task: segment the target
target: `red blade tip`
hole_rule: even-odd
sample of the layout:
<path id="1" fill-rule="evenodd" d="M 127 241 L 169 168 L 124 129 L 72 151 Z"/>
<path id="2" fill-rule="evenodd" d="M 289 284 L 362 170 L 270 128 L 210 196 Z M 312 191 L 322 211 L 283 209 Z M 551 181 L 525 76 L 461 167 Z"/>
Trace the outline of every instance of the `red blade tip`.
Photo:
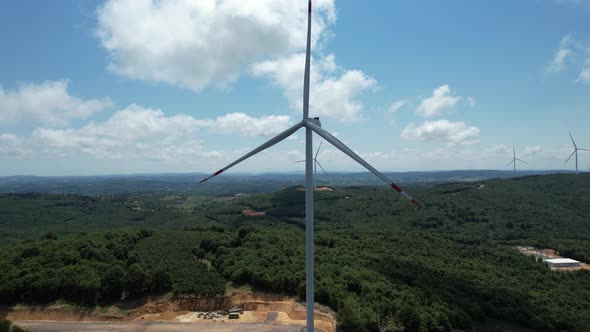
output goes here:
<path id="1" fill-rule="evenodd" d="M 395 183 L 391 183 L 391 185 L 390 186 L 399 193 L 401 193 L 401 191 L 402 191 L 400 187 L 398 187 Z"/>
<path id="2" fill-rule="evenodd" d="M 223 169 L 219 170 L 212 175 L 215 176 L 216 176 L 222 173 L 223 171 Z M 200 181 L 200 183 L 202 183 L 206 181 L 210 178 L 213 176 L 209 177 L 208 177 Z"/>

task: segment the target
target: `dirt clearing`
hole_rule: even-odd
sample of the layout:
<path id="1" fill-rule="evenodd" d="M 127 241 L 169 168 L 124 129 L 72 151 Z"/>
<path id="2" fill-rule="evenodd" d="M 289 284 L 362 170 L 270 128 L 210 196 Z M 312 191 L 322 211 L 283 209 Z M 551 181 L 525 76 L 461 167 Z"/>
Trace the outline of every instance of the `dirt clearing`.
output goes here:
<path id="1" fill-rule="evenodd" d="M 196 330 L 209 331 L 300 331 L 305 324 L 305 306 L 290 297 L 249 291 L 229 294 L 223 297 L 209 298 L 172 298 L 168 297 L 148 298 L 141 304 L 135 307 L 123 310 L 109 309 L 100 313 L 96 311 L 85 311 L 47 307 L 42 308 L 20 307 L 0 309 L 0 319 L 8 319 L 33 331 L 192 331 Z M 335 313 L 328 308 L 316 305 L 315 312 L 315 325 L 317 331 L 336 332 Z M 205 313 L 235 307 L 244 309 L 239 319 L 229 319 L 227 315 L 221 315 L 209 320 L 204 317 Z"/>
<path id="2" fill-rule="evenodd" d="M 559 255 L 559 253 L 552 249 L 540 249 L 529 247 L 524 247 L 518 246 L 517 249 L 523 254 L 529 256 L 533 256 L 543 260 L 547 259 L 568 258 Z M 586 270 L 590 270 L 590 264 L 585 263 L 581 262 L 579 267 L 565 267 L 551 268 L 551 270 L 556 271 L 569 271 Z"/>

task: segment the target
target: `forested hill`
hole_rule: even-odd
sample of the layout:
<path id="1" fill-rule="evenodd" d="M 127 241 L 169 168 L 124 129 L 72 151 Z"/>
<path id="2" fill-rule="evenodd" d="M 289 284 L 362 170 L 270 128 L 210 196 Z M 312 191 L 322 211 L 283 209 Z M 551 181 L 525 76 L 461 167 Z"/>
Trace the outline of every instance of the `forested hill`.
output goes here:
<path id="1" fill-rule="evenodd" d="M 560 174 L 408 188 L 427 208 L 417 209 L 386 186 L 335 187 L 333 191 L 316 192 L 316 300 L 337 310 L 341 331 L 466 330 L 499 321 L 510 322 L 515 329 L 527 327 L 544 331 L 590 331 L 590 272 L 556 273 L 516 251 L 514 245 L 534 245 L 558 249 L 563 255 L 590 262 L 590 175 Z M 69 195 L 30 194 L 0 194 L 0 271 L 0 299 L 5 302 L 47 302 L 62 298 L 89 305 L 163 289 L 179 294 L 221 294 L 226 282 L 251 285 L 262 290 L 304 296 L 304 191 L 295 186 L 273 193 L 236 198 L 217 198 L 186 194 L 149 194 L 104 198 Z M 244 209 L 267 213 L 263 216 L 244 216 Z"/>
<path id="2" fill-rule="evenodd" d="M 0 192 L 8 193 L 41 192 L 59 194 L 103 195 L 110 195 L 155 192 L 166 193 L 187 193 L 207 195 L 223 195 L 239 193 L 264 193 L 273 192 L 290 186 L 304 184 L 304 173 L 269 173 L 257 174 L 229 172 L 223 176 L 199 185 L 200 180 L 209 174 L 194 173 L 182 174 L 151 174 L 129 175 L 81 176 L 55 176 L 51 177 L 37 176 L 10 176 L 0 177 Z M 456 170 L 454 171 L 405 172 L 385 172 L 386 175 L 400 184 L 429 185 L 451 182 L 477 181 L 493 178 L 509 178 L 516 175 L 512 171 L 483 170 Z M 344 186 L 359 185 L 382 185 L 381 181 L 369 172 L 352 173 L 348 172 L 330 172 L 326 174 L 318 174 L 317 181 L 318 185 Z M 566 171 L 534 171 L 525 170 L 516 172 L 517 176 L 534 175 L 543 175 Z"/>

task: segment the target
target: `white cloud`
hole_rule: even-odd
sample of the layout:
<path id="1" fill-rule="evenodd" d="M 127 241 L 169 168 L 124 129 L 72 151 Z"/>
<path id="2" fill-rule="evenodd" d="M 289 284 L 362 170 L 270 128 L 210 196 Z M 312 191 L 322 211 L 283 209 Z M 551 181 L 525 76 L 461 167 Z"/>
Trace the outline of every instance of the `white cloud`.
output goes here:
<path id="1" fill-rule="evenodd" d="M 237 133 L 243 136 L 272 136 L 277 134 L 281 131 L 287 129 L 291 124 L 291 117 L 282 115 L 280 116 L 275 115 L 267 116 L 263 116 L 259 118 L 254 118 L 242 113 L 230 113 L 211 120 L 200 121 L 200 125 L 206 127 L 228 133 Z"/>
<path id="2" fill-rule="evenodd" d="M 567 59 L 573 55 L 572 45 L 573 39 L 570 35 L 566 35 L 561 39 L 559 48 L 556 52 L 552 61 L 550 65 L 548 66 L 547 71 L 553 73 L 557 73 L 563 71 L 565 68 Z"/>
<path id="3" fill-rule="evenodd" d="M 285 129 L 290 123 L 290 116 L 265 116 L 258 118 L 254 118 L 242 113 L 232 113 L 212 119 L 196 119 L 187 115 L 176 115 L 166 116 L 163 111 L 132 105 L 115 113 L 106 121 L 99 123 L 91 122 L 83 127 L 60 130 L 56 129 L 38 128 L 33 133 L 32 138 L 34 145 L 47 152 L 56 151 L 60 153 L 80 152 L 100 157 L 121 158 L 125 156 L 144 155 L 151 158 L 168 159 L 175 155 L 180 156 L 200 152 L 199 144 L 194 134 L 200 129 L 205 128 L 215 132 L 232 133 L 237 133 L 243 136 L 268 136 L 276 134 Z"/>
<path id="4" fill-rule="evenodd" d="M 395 101 L 389 106 L 388 111 L 390 113 L 395 113 L 402 107 L 406 104 L 406 101 L 404 100 L 397 100 L 399 101 Z"/>
<path id="5" fill-rule="evenodd" d="M 330 54 L 316 61 L 312 58 L 310 78 L 310 116 L 318 116 L 347 121 L 358 119 L 362 111 L 362 104 L 357 100 L 360 94 L 376 85 L 376 81 L 359 70 L 340 70 L 336 64 L 334 55 Z M 266 76 L 271 78 L 274 83 L 283 89 L 291 107 L 299 113 L 302 109 L 302 86 L 305 57 L 304 52 L 258 63 L 252 67 L 252 71 L 255 76 Z"/>
<path id="6" fill-rule="evenodd" d="M 110 58 L 109 68 L 115 73 L 134 79 L 163 82 L 198 90 L 209 84 L 225 84 L 234 80 L 253 63 L 261 59 L 282 56 L 304 49 L 307 24 L 307 2 L 297 0 L 260 0 L 254 1 L 222 0 L 195 1 L 191 0 L 109 0 L 97 10 L 98 22 L 97 34 L 103 48 L 109 52 Z M 312 36 L 313 45 L 326 36 L 326 28 L 336 20 L 334 0 L 314 1 Z"/>
<path id="7" fill-rule="evenodd" d="M 498 145 L 496 145 L 489 147 L 488 147 L 482 150 L 482 154 L 489 157 L 489 156 L 504 155 L 510 153 L 512 153 L 512 146 L 509 146 L 502 144 Z"/>
<path id="8" fill-rule="evenodd" d="M 27 148 L 25 147 L 22 138 L 19 137 L 13 134 L 0 134 L 0 156 L 22 157 L 30 154 L 32 152 Z"/>
<path id="9" fill-rule="evenodd" d="M 28 122 L 41 123 L 51 125 L 64 125 L 74 119 L 86 118 L 95 113 L 113 106 L 112 102 L 109 98 L 85 100 L 70 95 L 68 91 L 68 80 L 63 80 L 59 81 L 46 81 L 40 84 L 30 83 L 21 84 L 15 91 L 5 90 L 0 85 L 0 123 L 7 122 Z"/>
<path id="10" fill-rule="evenodd" d="M 401 134 L 401 137 L 407 140 L 422 141 L 437 141 L 449 143 L 451 145 L 466 145 L 480 142 L 477 140 L 480 130 L 476 127 L 469 127 L 463 122 L 451 122 L 447 120 L 438 120 L 436 121 L 428 121 L 418 126 L 411 124 L 404 128 Z"/>
<path id="11" fill-rule="evenodd" d="M 552 73 L 556 73 L 564 71 L 568 66 L 576 68 L 576 70 L 580 70 L 577 78 L 574 82 L 581 83 L 590 83 L 590 48 L 588 42 L 577 40 L 568 34 L 561 39 L 559 48 L 555 55 L 553 60 L 547 68 L 547 72 Z"/>
<path id="12" fill-rule="evenodd" d="M 580 74 L 579 73 L 578 81 L 581 82 L 586 83 L 590 83 L 590 66 L 585 68 L 584 68 Z"/>
<path id="13" fill-rule="evenodd" d="M 463 97 L 457 96 L 452 96 L 449 86 L 445 84 L 439 87 L 434 90 L 432 96 L 422 99 L 420 104 L 416 110 L 416 113 L 422 116 L 427 117 L 437 116 L 449 111 L 453 110 L 458 103 L 463 99 Z M 472 97 L 468 97 L 470 98 L 468 102 L 471 105 L 475 105 L 475 101 Z"/>
<path id="14" fill-rule="evenodd" d="M 524 154 L 531 156 L 537 155 L 538 154 L 542 152 L 542 148 L 539 146 L 526 146 L 524 150 Z"/>
<path id="15" fill-rule="evenodd" d="M 578 77 L 577 82 L 588 83 L 590 83 L 590 48 L 586 48 L 586 53 L 587 57 L 584 62 L 584 66 L 581 71 Z"/>
<path id="16" fill-rule="evenodd" d="M 98 9 L 98 24 L 97 33 L 102 45 L 110 54 L 110 69 L 116 73 L 134 79 L 163 82 L 189 88 L 197 91 L 210 84 L 225 85 L 237 79 L 241 73 L 247 71 L 253 75 L 267 77 L 283 89 L 291 107 L 300 113 L 302 108 L 301 101 L 307 19 L 306 2 L 297 0 L 268 0 L 248 1 L 226 0 L 193 1 L 109 0 Z M 342 70 L 336 64 L 334 55 L 330 54 L 312 62 L 310 112 L 315 116 L 323 116 L 346 120 L 358 119 L 363 107 L 357 99 L 360 93 L 376 85 L 376 81 L 358 70 Z M 331 36 L 327 28 L 336 21 L 334 0 L 314 0 L 314 11 L 312 23 L 312 49 L 321 49 L 321 41 Z"/>

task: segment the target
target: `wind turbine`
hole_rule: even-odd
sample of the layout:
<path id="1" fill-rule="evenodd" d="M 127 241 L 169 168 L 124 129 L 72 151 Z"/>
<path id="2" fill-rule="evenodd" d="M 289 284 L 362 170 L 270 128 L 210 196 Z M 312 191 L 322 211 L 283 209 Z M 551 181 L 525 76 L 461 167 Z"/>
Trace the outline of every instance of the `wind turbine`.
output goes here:
<path id="1" fill-rule="evenodd" d="M 578 171 L 578 150 L 585 151 L 590 151 L 589 149 L 586 149 L 578 148 L 571 134 L 571 132 L 569 132 L 569 135 L 574 146 L 574 150 L 570 156 L 568 157 L 564 163 L 564 166 L 571 158 L 571 157 L 575 155 L 575 161 L 576 173 L 580 173 Z"/>
<path id="2" fill-rule="evenodd" d="M 516 157 L 514 146 L 513 147 L 513 156 L 512 160 L 504 167 L 508 167 L 511 164 L 513 164 L 514 168 L 514 175 L 516 172 L 516 161 L 519 161 L 523 163 L 528 164 L 528 163 Z"/>
<path id="3" fill-rule="evenodd" d="M 314 175 L 314 190 L 318 189 L 317 188 L 317 184 L 316 182 L 317 176 L 317 166 L 320 166 L 321 170 L 323 171 L 326 176 L 328 174 L 317 159 L 323 140 L 321 140 L 315 155 L 313 159 L 314 163 L 314 171 L 313 169 Z M 301 161 L 297 161 L 297 163 L 305 162 L 305 160 L 299 160 Z"/>
<path id="4" fill-rule="evenodd" d="M 241 162 L 278 143 L 290 136 L 303 127 L 306 131 L 305 168 L 305 197 L 306 263 L 306 324 L 308 332 L 314 331 L 314 283 L 313 238 L 313 185 L 314 181 L 312 139 L 314 132 L 360 164 L 418 207 L 423 207 L 420 203 L 364 160 L 339 140 L 321 127 L 320 118 L 309 118 L 310 58 L 311 34 L 311 23 L 312 3 L 308 0 L 307 39 L 303 91 L 303 120 L 274 137 L 208 177 L 200 181 L 200 184 L 218 175 Z"/>

